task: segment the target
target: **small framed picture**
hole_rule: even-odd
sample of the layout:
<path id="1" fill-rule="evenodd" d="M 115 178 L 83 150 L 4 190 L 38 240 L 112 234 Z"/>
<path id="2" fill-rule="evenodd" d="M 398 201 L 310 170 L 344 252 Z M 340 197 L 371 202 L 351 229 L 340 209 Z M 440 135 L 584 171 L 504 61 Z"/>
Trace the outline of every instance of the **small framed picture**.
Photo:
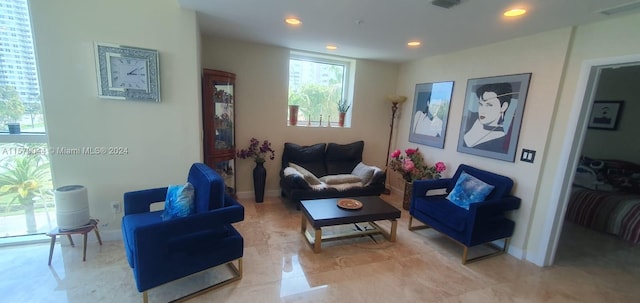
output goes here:
<path id="1" fill-rule="evenodd" d="M 413 108 L 413 112 L 411 127 L 409 134 L 409 141 L 416 143 L 439 148 L 443 148 L 453 88 L 454 81 L 446 81 L 448 82 L 425 83 L 416 85 Z"/>
<path id="2" fill-rule="evenodd" d="M 589 119 L 588 128 L 592 129 L 615 130 L 617 129 L 620 118 L 622 111 L 624 101 L 594 101 Z"/>

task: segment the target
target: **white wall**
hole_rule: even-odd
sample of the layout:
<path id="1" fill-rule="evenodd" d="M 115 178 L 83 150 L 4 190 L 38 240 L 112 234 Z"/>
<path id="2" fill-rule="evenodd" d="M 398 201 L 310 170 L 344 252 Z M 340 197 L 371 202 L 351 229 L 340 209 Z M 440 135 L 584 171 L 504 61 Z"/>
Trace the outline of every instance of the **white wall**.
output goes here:
<path id="1" fill-rule="evenodd" d="M 45 115 L 51 147 L 77 148 L 99 146 L 127 147 L 129 154 L 120 156 L 51 155 L 54 187 L 72 184 L 82 184 L 88 188 L 91 216 L 100 219 L 102 228 L 119 230 L 121 214 L 111 214 L 110 201 L 122 201 L 123 193 L 130 190 L 164 186 L 184 182 L 190 164 L 201 159 L 200 85 L 198 53 L 198 31 L 194 12 L 181 9 L 175 0 L 144 0 L 135 1 L 119 0 L 101 1 L 67 0 L 61 1 L 35 0 L 30 1 Z M 94 49 L 94 41 L 126 45 L 159 50 L 162 103 L 111 100 L 98 98 Z"/>
<path id="2" fill-rule="evenodd" d="M 267 171 L 266 195 L 279 195 L 279 172 L 281 165 L 281 154 L 285 142 L 307 145 L 324 142 L 348 143 L 359 140 L 365 140 L 363 162 L 381 167 L 385 165 L 391 110 L 390 104 L 385 101 L 385 96 L 395 93 L 398 66 L 394 64 L 362 60 L 356 60 L 356 70 L 353 112 L 351 128 L 321 128 L 287 127 L 288 68 L 289 50 L 284 48 L 236 41 L 217 37 L 202 36 L 202 59 L 203 67 L 236 73 L 236 143 L 238 148 L 246 148 L 252 136 L 260 140 L 269 139 L 276 152 L 276 159 L 265 164 Z M 237 184 L 239 197 L 250 197 L 253 190 L 251 171 L 255 164 L 250 160 L 237 159 Z"/>
<path id="3" fill-rule="evenodd" d="M 515 233 L 512 240 L 512 254 L 521 255 L 525 249 L 529 223 L 535 199 L 537 180 L 543 163 L 546 138 L 552 116 L 563 63 L 567 51 L 570 29 L 563 29 L 535 35 L 412 62 L 402 66 L 398 82 L 398 89 L 401 93 L 412 97 L 403 106 L 407 111 L 413 108 L 413 97 L 416 84 L 451 80 L 455 81 L 445 141 L 444 150 L 408 142 L 408 138 L 411 116 L 405 114 L 400 120 L 398 147 L 402 149 L 419 146 L 429 164 L 442 160 L 449 167 L 444 176 L 452 176 L 459 164 L 463 163 L 505 175 L 513 179 L 515 183 L 513 194 L 521 198 L 522 202 L 520 209 L 511 215 L 517 223 Z M 532 73 L 516 155 L 516 162 L 508 162 L 456 152 L 464 103 L 467 80 L 473 78 L 507 75 L 520 73 Z M 519 154 L 523 148 L 537 150 L 536 161 L 532 164 L 519 161 Z"/>

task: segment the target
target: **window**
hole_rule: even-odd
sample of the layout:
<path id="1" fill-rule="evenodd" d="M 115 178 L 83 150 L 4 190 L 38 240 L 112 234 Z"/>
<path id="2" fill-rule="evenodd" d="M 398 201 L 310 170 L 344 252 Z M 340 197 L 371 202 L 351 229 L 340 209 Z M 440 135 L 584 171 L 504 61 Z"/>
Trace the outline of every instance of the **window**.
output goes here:
<path id="1" fill-rule="evenodd" d="M 355 63 L 351 60 L 334 57 L 323 56 L 292 52 L 289 61 L 289 81 L 288 106 L 298 105 L 297 119 L 293 119 L 293 113 L 289 110 L 289 125 L 321 127 L 339 127 L 339 119 L 338 103 L 344 102 L 351 107 L 351 76 Z M 346 115 L 344 126 L 350 127 L 350 109 Z M 297 120 L 297 124 L 291 121 Z"/>
<path id="2" fill-rule="evenodd" d="M 5 27 L 0 32 L 0 39 L 5 47 L 0 48 L 0 57 L 4 59 L 0 63 L 0 137 L 0 208 L 0 238 L 44 233 L 52 229 L 56 224 L 55 208 L 49 162 L 49 149 L 39 91 L 40 91 L 35 62 L 30 20 L 26 14 L 24 18 L 13 18 L 13 16 L 22 16 L 28 9 L 28 0 L 0 0 L 7 9 L 0 10 L 0 18 L 15 19 L 11 27 Z M 27 33 L 18 38 L 17 32 Z"/>

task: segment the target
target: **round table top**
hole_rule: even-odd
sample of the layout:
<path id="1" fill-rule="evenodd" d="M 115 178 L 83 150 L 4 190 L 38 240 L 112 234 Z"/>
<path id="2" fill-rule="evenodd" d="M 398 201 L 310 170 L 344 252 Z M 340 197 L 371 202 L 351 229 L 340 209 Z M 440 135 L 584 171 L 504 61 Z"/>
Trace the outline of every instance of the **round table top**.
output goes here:
<path id="1" fill-rule="evenodd" d="M 61 229 L 58 227 L 55 228 L 46 234 L 48 236 L 64 235 L 73 234 L 82 234 L 87 233 L 91 231 L 97 227 L 99 220 L 97 219 L 90 219 L 89 223 L 85 225 L 72 229 Z"/>

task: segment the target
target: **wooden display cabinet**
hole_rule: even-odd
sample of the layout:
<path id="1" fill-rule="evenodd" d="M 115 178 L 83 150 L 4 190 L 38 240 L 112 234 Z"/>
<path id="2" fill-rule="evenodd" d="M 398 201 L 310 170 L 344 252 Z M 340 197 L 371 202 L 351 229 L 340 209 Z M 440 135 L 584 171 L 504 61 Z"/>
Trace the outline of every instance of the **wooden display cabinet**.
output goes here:
<path id="1" fill-rule="evenodd" d="M 235 74 L 218 70 L 204 69 L 202 79 L 203 95 L 202 99 L 203 113 L 204 151 L 204 163 L 219 173 L 225 179 L 226 189 L 229 194 L 235 197 L 236 188 L 235 165 L 236 156 L 235 147 Z"/>

